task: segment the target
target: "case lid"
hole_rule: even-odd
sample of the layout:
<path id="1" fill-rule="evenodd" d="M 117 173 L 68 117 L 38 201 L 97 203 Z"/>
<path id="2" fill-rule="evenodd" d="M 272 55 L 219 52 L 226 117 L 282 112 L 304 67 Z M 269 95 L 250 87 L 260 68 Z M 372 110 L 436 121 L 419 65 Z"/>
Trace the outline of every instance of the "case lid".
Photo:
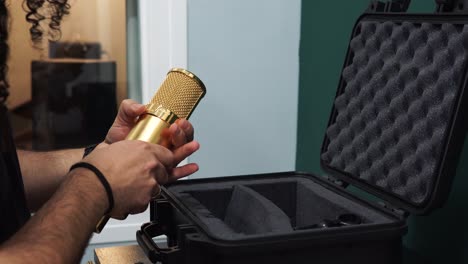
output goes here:
<path id="1" fill-rule="evenodd" d="M 365 14 L 357 22 L 354 28 L 321 152 L 321 166 L 339 179 L 361 188 L 389 202 L 395 207 L 417 214 L 424 214 L 442 205 L 448 195 L 466 132 L 465 90 L 466 86 L 468 53 L 468 17 L 459 15 Z"/>

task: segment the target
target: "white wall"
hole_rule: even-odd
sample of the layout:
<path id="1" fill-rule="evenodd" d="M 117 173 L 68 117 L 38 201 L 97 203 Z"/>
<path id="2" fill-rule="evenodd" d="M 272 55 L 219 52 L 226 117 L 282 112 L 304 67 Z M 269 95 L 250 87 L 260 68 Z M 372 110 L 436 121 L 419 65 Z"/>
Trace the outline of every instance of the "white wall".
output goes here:
<path id="1" fill-rule="evenodd" d="M 200 170 L 191 178 L 223 176 L 291 170 L 295 170 L 298 96 L 300 25 L 301 0 L 239 0 L 225 1 L 203 0 L 188 0 L 188 68 L 204 82 L 207 88 L 207 94 L 190 118 L 196 129 L 196 138 L 201 144 L 201 150 L 188 160 L 200 164 Z"/>

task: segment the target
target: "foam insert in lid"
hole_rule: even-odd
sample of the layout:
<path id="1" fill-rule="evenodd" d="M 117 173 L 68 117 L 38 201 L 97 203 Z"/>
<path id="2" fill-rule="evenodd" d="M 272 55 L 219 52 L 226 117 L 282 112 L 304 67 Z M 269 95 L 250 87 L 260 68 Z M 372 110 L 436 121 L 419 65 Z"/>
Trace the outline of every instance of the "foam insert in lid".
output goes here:
<path id="1" fill-rule="evenodd" d="M 343 70 L 340 84 L 321 155 L 322 163 L 336 171 L 342 172 L 357 181 L 416 206 L 422 205 L 428 201 L 436 184 L 452 123 L 452 118 L 465 82 L 468 45 L 468 26 L 464 24 L 454 24 L 449 21 L 429 22 L 411 20 L 405 21 L 383 21 L 379 19 L 362 19 L 356 25 L 349 47 L 347 61 Z"/>

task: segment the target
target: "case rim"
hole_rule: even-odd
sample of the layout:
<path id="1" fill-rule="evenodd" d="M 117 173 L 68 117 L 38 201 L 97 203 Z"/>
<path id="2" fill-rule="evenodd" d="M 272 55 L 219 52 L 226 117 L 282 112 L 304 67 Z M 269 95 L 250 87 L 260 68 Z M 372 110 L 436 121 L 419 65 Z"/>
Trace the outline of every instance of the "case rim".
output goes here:
<path id="1" fill-rule="evenodd" d="M 401 259 L 401 238 L 407 231 L 407 224 L 405 219 L 401 214 L 379 204 L 364 199 L 326 178 L 305 172 L 290 171 L 283 172 L 245 175 L 187 180 L 175 182 L 162 189 L 161 196 L 152 202 L 150 222 L 142 225 L 141 229 L 136 233 L 137 242 L 148 257 L 154 263 L 182 263 L 185 257 L 193 257 L 197 258 L 198 254 L 207 254 L 225 259 L 236 256 L 243 260 L 248 259 L 251 254 L 268 256 L 272 251 L 295 252 L 302 254 L 309 252 L 308 248 L 319 250 L 324 247 L 341 248 L 352 250 L 352 245 L 360 245 L 359 249 L 368 244 L 376 246 L 379 250 L 383 248 L 396 259 Z M 214 235 L 210 231 L 188 207 L 167 189 L 173 186 L 216 182 L 216 183 L 254 180 L 275 179 L 280 177 L 287 178 L 293 177 L 304 178 L 313 182 L 359 204 L 388 217 L 392 221 L 363 226 L 363 225 L 345 228 L 315 230 L 309 229 L 284 233 L 253 236 L 242 239 L 224 239 Z M 168 239 L 168 247 L 164 248 L 159 247 L 151 238 L 165 234 Z M 189 263 L 206 263 L 195 259 L 190 259 Z"/>

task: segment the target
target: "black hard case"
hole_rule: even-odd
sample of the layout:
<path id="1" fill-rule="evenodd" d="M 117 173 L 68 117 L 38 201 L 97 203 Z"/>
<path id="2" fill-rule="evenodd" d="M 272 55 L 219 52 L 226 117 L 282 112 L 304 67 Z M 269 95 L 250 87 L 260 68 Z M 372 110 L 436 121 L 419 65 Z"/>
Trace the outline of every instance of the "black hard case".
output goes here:
<path id="1" fill-rule="evenodd" d="M 425 214 L 442 205 L 448 194 L 466 132 L 466 87 L 468 52 L 468 39 L 465 34 L 468 17 L 460 15 L 426 15 L 370 13 L 361 16 L 355 25 L 321 152 L 321 165 L 330 174 L 326 177 L 309 173 L 291 172 L 179 181 L 164 188 L 162 196 L 151 203 L 151 222 L 144 224 L 137 234 L 138 243 L 153 262 L 172 263 L 391 263 L 402 263 L 402 236 L 407 232 L 406 217 L 410 213 Z M 282 216 L 277 207 L 288 215 L 293 231 L 226 232 L 232 220 L 225 217 L 232 204 L 235 195 L 239 199 L 241 215 L 234 226 L 241 229 L 259 221 L 267 225 Z M 363 218 L 363 224 L 326 228 L 313 227 L 322 219 L 331 219 L 341 213 L 353 213 Z M 385 202 L 371 202 L 352 194 L 345 188 L 350 183 L 382 199 Z M 260 200 L 276 213 L 275 217 L 260 215 L 250 207 Z M 160 235 L 167 235 L 167 247 L 161 248 L 151 239 Z M 238 185 L 248 187 L 245 198 L 238 194 Z M 393 44 L 393 51 L 387 54 L 381 50 L 390 49 Z M 382 113 L 391 113 L 393 117 L 381 117 Z M 387 71 L 389 67 L 397 67 L 397 71 Z M 422 50 L 428 54 L 420 55 L 418 50 Z M 370 104 L 373 111 L 367 111 Z M 257 224 L 257 229 L 264 228 Z"/>

